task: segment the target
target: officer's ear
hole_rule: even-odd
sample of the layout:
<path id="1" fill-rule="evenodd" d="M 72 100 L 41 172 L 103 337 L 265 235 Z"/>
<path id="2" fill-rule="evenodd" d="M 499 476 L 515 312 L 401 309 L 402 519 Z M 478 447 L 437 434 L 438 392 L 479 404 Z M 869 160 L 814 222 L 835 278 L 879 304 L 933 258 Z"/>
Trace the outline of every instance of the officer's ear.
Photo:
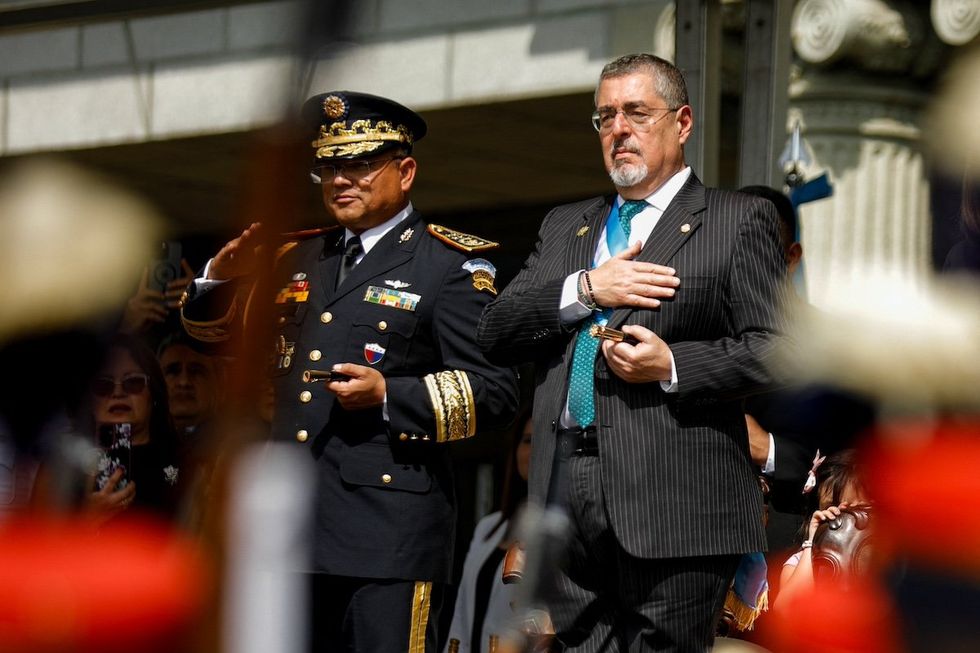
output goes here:
<path id="1" fill-rule="evenodd" d="M 417 162 L 413 157 L 408 156 L 399 161 L 399 171 L 402 191 L 406 193 L 410 190 L 413 184 L 417 168 Z"/>

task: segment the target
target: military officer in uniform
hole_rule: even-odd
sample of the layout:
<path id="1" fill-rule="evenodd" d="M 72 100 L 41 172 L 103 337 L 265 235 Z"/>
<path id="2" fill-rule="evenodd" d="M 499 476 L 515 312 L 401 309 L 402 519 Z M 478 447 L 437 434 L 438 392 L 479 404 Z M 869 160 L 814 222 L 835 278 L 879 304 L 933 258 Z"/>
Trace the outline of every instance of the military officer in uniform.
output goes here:
<path id="1" fill-rule="evenodd" d="M 490 365 L 475 344 L 475 329 L 483 308 L 496 294 L 493 265 L 482 256 L 497 244 L 425 221 L 408 199 L 418 167 L 411 154 L 413 143 L 425 135 L 427 126 L 419 115 L 394 101 L 366 94 L 340 91 L 313 96 L 303 106 L 303 116 L 314 129 L 313 179 L 321 184 L 324 206 L 341 228 L 281 247 L 277 254 L 274 308 L 277 332 L 271 374 L 276 397 L 272 437 L 300 442 L 317 462 L 317 487 L 309 490 L 314 504 L 313 640 L 315 650 L 398 651 L 435 651 L 437 615 L 444 585 L 450 581 L 455 524 L 453 483 L 447 443 L 508 424 L 517 408 L 517 382 L 512 370 Z M 240 287 L 251 282 L 261 224 L 255 224 L 224 246 L 190 290 L 182 315 L 189 334 L 216 342 L 230 336 L 240 316 Z"/>

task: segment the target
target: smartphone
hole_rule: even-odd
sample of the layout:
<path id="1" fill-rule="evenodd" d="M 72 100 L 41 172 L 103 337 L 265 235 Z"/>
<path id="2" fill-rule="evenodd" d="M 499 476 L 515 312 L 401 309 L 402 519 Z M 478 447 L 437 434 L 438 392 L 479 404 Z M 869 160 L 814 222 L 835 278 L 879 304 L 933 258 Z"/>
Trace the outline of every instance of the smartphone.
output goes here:
<path id="1" fill-rule="evenodd" d="M 169 283 L 177 279 L 181 273 L 182 248 L 180 242 L 172 240 L 162 243 L 157 257 L 150 268 L 149 284 L 155 290 L 165 293 Z"/>
<path id="2" fill-rule="evenodd" d="M 128 486 L 130 479 L 132 456 L 131 424 L 127 423 L 102 424 L 97 427 L 97 442 L 100 452 L 95 480 L 95 486 L 98 491 L 104 489 L 110 478 L 118 469 L 123 468 L 123 477 L 117 485 L 116 490 L 123 489 Z"/>

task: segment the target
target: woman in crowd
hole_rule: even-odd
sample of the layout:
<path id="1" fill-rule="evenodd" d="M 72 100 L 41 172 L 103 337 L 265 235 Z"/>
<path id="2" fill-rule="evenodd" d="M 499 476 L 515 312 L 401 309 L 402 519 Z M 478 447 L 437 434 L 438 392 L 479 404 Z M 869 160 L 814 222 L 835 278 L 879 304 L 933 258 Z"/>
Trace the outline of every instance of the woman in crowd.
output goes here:
<path id="1" fill-rule="evenodd" d="M 121 335 L 113 340 L 103 367 L 90 384 L 92 416 L 95 433 L 103 433 L 113 425 L 130 424 L 131 448 L 125 471 L 119 468 L 111 474 L 101 489 L 96 488 L 86 501 L 86 509 L 99 519 L 108 519 L 131 507 L 169 518 L 177 516 L 180 480 L 176 451 L 176 436 L 171 420 L 165 380 L 154 353 L 137 338 Z"/>

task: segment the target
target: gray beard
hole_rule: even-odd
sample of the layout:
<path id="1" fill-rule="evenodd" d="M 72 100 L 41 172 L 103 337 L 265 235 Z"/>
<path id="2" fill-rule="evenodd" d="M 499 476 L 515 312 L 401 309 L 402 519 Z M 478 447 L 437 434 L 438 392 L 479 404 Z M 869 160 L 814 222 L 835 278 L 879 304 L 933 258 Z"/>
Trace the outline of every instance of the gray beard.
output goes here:
<path id="1" fill-rule="evenodd" d="M 642 163 L 640 164 L 624 164 L 620 166 L 616 166 L 608 173 L 615 186 L 619 188 L 628 188 L 636 185 L 642 182 L 646 177 L 648 173 L 648 169 L 646 165 Z"/>

